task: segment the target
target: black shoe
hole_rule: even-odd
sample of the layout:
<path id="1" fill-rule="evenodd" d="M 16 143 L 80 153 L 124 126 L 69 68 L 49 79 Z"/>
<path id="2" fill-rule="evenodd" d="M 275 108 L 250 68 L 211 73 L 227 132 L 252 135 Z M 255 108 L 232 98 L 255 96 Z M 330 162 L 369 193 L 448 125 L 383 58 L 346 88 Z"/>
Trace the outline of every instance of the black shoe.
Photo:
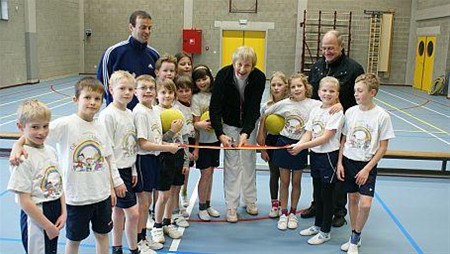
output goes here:
<path id="1" fill-rule="evenodd" d="M 334 216 L 332 220 L 332 226 L 335 227 L 341 227 L 346 224 L 347 224 L 347 222 L 344 217 L 338 216 Z"/>
<path id="2" fill-rule="evenodd" d="M 300 216 L 302 217 L 300 218 L 311 218 L 315 216 L 316 208 L 315 210 L 315 205 L 313 204 L 311 204 L 311 206 L 303 211 Z"/>

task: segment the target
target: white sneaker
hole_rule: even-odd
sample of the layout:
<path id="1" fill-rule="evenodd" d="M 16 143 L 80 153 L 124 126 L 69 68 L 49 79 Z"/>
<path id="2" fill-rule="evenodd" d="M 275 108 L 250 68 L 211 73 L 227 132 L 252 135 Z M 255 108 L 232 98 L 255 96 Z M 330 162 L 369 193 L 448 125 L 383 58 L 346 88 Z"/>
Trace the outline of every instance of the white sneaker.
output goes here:
<path id="1" fill-rule="evenodd" d="M 211 218 L 208 212 L 206 211 L 208 210 L 200 210 L 198 214 L 199 218 L 203 221 L 207 221 L 207 222 L 211 220 Z"/>
<path id="2" fill-rule="evenodd" d="M 148 218 L 146 224 L 146 228 L 150 230 L 153 228 L 155 222 L 154 221 L 152 218 L 152 217 L 149 213 Z"/>
<path id="3" fill-rule="evenodd" d="M 283 231 L 287 229 L 288 220 L 287 216 L 283 214 L 283 215 L 280 216 L 278 222 L 277 226 L 279 230 L 283 230 Z"/>
<path id="4" fill-rule="evenodd" d="M 351 243 L 350 242 L 349 247 L 347 251 L 347 254 L 358 254 L 358 248 L 359 248 L 357 244 L 353 244 Z"/>
<path id="5" fill-rule="evenodd" d="M 212 217 L 220 217 L 220 213 L 218 211 L 211 207 L 208 207 L 206 210 L 208 214 Z"/>
<path id="6" fill-rule="evenodd" d="M 146 240 L 141 240 L 138 244 L 137 242 L 137 246 L 139 250 L 139 253 L 142 254 L 152 254 L 156 253 L 156 252 L 149 248 L 147 244 L 146 245 Z"/>
<path id="7" fill-rule="evenodd" d="M 165 240 L 164 233 L 162 228 L 153 228 L 151 231 L 152 238 L 154 242 L 161 243 L 161 244 L 165 242 Z"/>
<path id="8" fill-rule="evenodd" d="M 181 238 L 182 234 L 178 229 L 176 226 L 171 224 L 172 225 L 164 226 L 163 227 L 163 232 L 171 238 L 173 239 L 177 239 Z"/>
<path id="9" fill-rule="evenodd" d="M 351 237 L 347 242 L 341 245 L 340 249 L 345 252 L 347 252 L 349 249 L 350 244 L 351 240 Z M 357 245 L 357 247 L 360 247 L 361 245 L 361 237 Z"/>
<path id="10" fill-rule="evenodd" d="M 182 214 L 174 214 L 173 213 L 172 218 L 174 222 L 177 226 L 185 228 L 189 227 L 189 224 L 185 218 Z"/>
<path id="11" fill-rule="evenodd" d="M 309 236 L 314 235 L 320 232 L 320 228 L 316 226 L 312 226 L 308 228 L 300 231 L 299 234 L 303 236 Z"/>
<path id="12" fill-rule="evenodd" d="M 154 250 L 158 250 L 163 248 L 163 244 L 155 242 L 152 239 L 148 238 L 146 240 L 142 240 L 137 244 L 140 251 L 142 252 L 142 250 L 149 249 Z"/>
<path id="13" fill-rule="evenodd" d="M 253 215 L 257 215 L 258 213 L 258 209 L 256 205 L 256 203 L 249 203 L 248 205 L 247 203 L 246 211 L 248 214 Z"/>
<path id="14" fill-rule="evenodd" d="M 292 213 L 290 214 L 289 214 L 288 218 L 288 222 L 287 227 L 290 229 L 296 229 L 298 226 L 298 220 L 297 216 L 293 213 Z"/>
<path id="15" fill-rule="evenodd" d="M 276 218 L 280 216 L 279 208 L 277 207 L 272 207 L 270 212 L 269 213 L 269 217 L 272 218 Z"/>
<path id="16" fill-rule="evenodd" d="M 227 222 L 234 223 L 235 223 L 239 220 L 238 219 L 236 208 L 231 208 L 227 210 L 226 218 Z"/>
<path id="17" fill-rule="evenodd" d="M 189 213 L 188 213 L 186 208 L 184 206 L 180 206 L 180 213 L 184 218 L 188 218 L 189 217 Z"/>
<path id="18" fill-rule="evenodd" d="M 318 245 L 328 241 L 331 239 L 331 235 L 329 232 L 328 234 L 320 232 L 308 240 L 307 243 L 313 245 Z"/>
<path id="19" fill-rule="evenodd" d="M 181 196 L 181 200 L 182 206 L 184 206 L 186 209 L 189 205 L 189 200 L 187 194 L 185 195 L 179 195 Z"/>

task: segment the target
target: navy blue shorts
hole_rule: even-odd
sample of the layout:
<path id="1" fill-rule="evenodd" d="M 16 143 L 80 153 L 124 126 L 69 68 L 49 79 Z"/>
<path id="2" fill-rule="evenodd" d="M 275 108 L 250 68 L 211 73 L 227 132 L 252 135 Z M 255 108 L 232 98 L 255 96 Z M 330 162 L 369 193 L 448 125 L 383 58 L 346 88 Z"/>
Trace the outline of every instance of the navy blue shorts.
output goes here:
<path id="1" fill-rule="evenodd" d="M 184 183 L 184 176 L 182 173 L 184 162 L 184 149 L 179 149 L 176 154 L 174 154 L 168 152 L 164 152 L 160 154 L 161 163 L 160 178 L 159 185 L 157 189 L 159 191 L 168 191 L 172 185 L 177 186 L 182 186 Z"/>
<path id="2" fill-rule="evenodd" d="M 160 179 L 161 164 L 159 156 L 153 155 L 148 154 L 148 155 L 137 155 L 136 165 L 138 177 L 138 181 L 136 186 L 134 188 L 135 193 L 147 192 L 151 192 L 159 187 L 158 186 Z"/>
<path id="3" fill-rule="evenodd" d="M 125 195 L 125 197 L 121 198 L 122 197 L 117 197 L 117 202 L 116 206 L 119 208 L 129 208 L 137 204 L 137 201 L 135 193 L 132 186 L 132 173 L 131 166 L 130 168 L 118 169 L 120 175 L 127 189 L 127 191 Z"/>
<path id="4" fill-rule="evenodd" d="M 279 135 L 268 134 L 265 140 L 265 145 L 270 146 L 276 146 L 278 138 L 281 136 Z M 273 149 L 269 149 L 267 150 L 266 150 L 270 158 L 270 160 L 272 160 L 274 151 Z"/>
<path id="5" fill-rule="evenodd" d="M 109 196 L 107 199 L 93 204 L 78 206 L 67 205 L 66 237 L 68 239 L 74 241 L 79 241 L 83 240 L 88 237 L 90 233 L 89 226 L 90 222 L 92 225 L 92 230 L 99 234 L 108 234 L 112 230 L 113 226 L 112 217 L 111 219 L 112 211 L 111 199 Z"/>
<path id="6" fill-rule="evenodd" d="M 353 193 L 358 192 L 363 195 L 374 197 L 376 179 L 377 173 L 377 165 L 375 165 L 369 173 L 368 179 L 365 184 L 360 186 L 356 184 L 355 175 L 363 168 L 368 164 L 368 162 L 362 161 L 356 161 L 349 159 L 344 156 L 343 159 L 343 164 L 345 172 L 344 190 L 348 193 Z"/>
<path id="7" fill-rule="evenodd" d="M 26 253 L 35 253 L 39 251 L 35 247 L 45 248 L 45 253 L 57 253 L 57 245 L 58 237 L 50 240 L 45 232 L 36 222 L 28 224 L 29 220 L 33 220 L 21 209 L 20 221 L 22 237 L 22 242 Z M 56 200 L 42 203 L 42 212 L 45 217 L 54 224 L 57 220 L 61 214 L 61 203 L 60 198 Z"/>
<path id="8" fill-rule="evenodd" d="M 219 162 L 220 156 L 220 150 L 218 149 L 199 149 L 199 154 L 198 159 L 196 162 L 196 168 L 201 170 L 206 169 L 212 167 L 218 167 L 220 164 L 220 160 Z M 210 143 L 199 143 L 199 145 L 220 146 L 220 141 L 216 141 L 218 142 Z"/>
<path id="9" fill-rule="evenodd" d="M 316 153 L 312 151 L 310 152 L 311 174 L 312 178 L 320 178 L 322 183 L 332 183 L 336 182 L 336 172 L 339 150 L 327 153 Z"/>
<path id="10" fill-rule="evenodd" d="M 294 170 L 300 170 L 304 169 L 307 165 L 307 159 L 308 151 L 307 149 L 303 150 L 295 156 L 291 155 L 286 149 L 276 149 L 273 154 L 273 159 L 272 163 L 280 168 Z M 279 136 L 276 145 L 279 146 L 283 146 L 293 144 L 298 142 L 298 140 L 291 139 L 283 136 Z"/>

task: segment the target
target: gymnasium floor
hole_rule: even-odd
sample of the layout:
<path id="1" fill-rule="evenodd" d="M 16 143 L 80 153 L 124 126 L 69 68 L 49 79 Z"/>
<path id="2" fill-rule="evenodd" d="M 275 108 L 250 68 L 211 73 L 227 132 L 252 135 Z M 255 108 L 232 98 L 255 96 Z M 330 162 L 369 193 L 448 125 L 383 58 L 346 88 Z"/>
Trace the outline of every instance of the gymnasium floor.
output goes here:
<path id="1" fill-rule="evenodd" d="M 379 176 L 377 183 L 377 188 L 370 217 L 363 232 L 363 243 L 359 253 L 450 253 L 450 182 L 448 178 L 412 178 Z M 349 225 L 332 229 L 332 240 L 320 246 L 311 246 L 306 243 L 307 237 L 299 236 L 299 231 L 313 224 L 313 219 L 299 219 L 299 229 L 295 230 L 279 231 L 276 227 L 276 220 L 269 219 L 267 215 L 270 207 L 267 166 L 258 158 L 257 167 L 258 206 L 260 213 L 257 217 L 246 215 L 244 207 L 239 210 L 241 221 L 236 224 L 224 223 L 225 206 L 223 201 L 222 180 L 222 171 L 219 167 L 214 176 L 214 187 L 212 205 L 222 213 L 222 217 L 209 223 L 199 222 L 198 217 L 197 195 L 195 189 L 199 176 L 198 170 L 192 169 L 189 185 L 190 205 L 188 210 L 192 210 L 190 227 L 185 230 L 183 239 L 175 241 L 167 241 L 163 250 L 157 253 L 325 253 L 342 253 L 338 247 L 349 238 L 350 230 Z M 450 101 L 443 97 L 428 96 L 425 92 L 406 87 L 387 87 L 382 87 L 376 99 L 377 103 L 390 112 L 397 138 L 391 140 L 389 148 L 393 150 L 443 152 L 450 152 Z M 70 97 L 73 93 L 73 85 L 80 76 L 72 76 L 60 79 L 42 82 L 37 85 L 24 86 L 0 90 L 0 132 L 17 131 L 15 124 L 15 112 L 20 101 L 27 98 L 37 98 L 49 105 L 52 109 L 53 119 L 76 112 Z M 9 176 L 8 163 L 6 158 L 0 158 L 0 253 L 23 253 L 20 237 L 19 224 L 19 207 L 14 202 L 14 195 L 5 190 Z M 381 161 L 380 166 L 434 170 L 440 170 L 440 162 L 397 160 L 385 160 Z M 302 177 L 302 192 L 299 208 L 307 207 L 311 199 L 311 178 L 307 172 Z M 81 253 L 95 253 L 94 241 L 92 236 L 82 243 Z M 65 232 L 61 232 L 59 253 L 63 253 Z M 0 148 L 10 147 L 12 142 L 0 139 Z"/>

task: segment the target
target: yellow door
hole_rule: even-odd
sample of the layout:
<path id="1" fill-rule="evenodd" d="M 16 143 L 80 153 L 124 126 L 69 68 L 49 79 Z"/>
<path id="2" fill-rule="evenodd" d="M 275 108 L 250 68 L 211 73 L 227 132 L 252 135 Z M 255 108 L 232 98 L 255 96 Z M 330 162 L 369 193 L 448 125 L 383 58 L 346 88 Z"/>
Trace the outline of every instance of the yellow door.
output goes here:
<path id="1" fill-rule="evenodd" d="M 422 90 L 429 91 L 431 88 L 433 80 L 433 76 L 432 78 L 433 72 L 434 60 L 436 48 L 436 37 L 427 37 L 425 51 L 425 57 L 423 71 L 422 86 Z"/>
<path id="2" fill-rule="evenodd" d="M 222 46 L 221 65 L 222 67 L 228 65 L 232 63 L 232 55 L 235 50 L 239 47 L 245 45 L 253 48 L 257 56 L 257 63 L 256 67 L 265 73 L 265 31 L 246 31 L 224 30 L 222 34 Z"/>
<path id="3" fill-rule="evenodd" d="M 422 36 L 418 38 L 416 49 L 415 67 L 414 76 L 413 86 L 418 89 L 422 89 L 422 82 L 424 65 L 425 55 L 425 49 L 426 37 Z"/>
<path id="4" fill-rule="evenodd" d="M 227 31 L 223 31 L 222 36 L 222 44 L 221 67 L 232 64 L 232 55 L 235 50 L 236 49 L 241 46 L 244 45 L 244 31 L 240 31 L 228 30 Z"/>
<path id="5" fill-rule="evenodd" d="M 257 56 L 257 62 L 256 67 L 263 72 L 265 72 L 265 32 L 263 31 L 245 31 L 244 34 L 244 45 L 248 46 L 253 48 Z"/>

